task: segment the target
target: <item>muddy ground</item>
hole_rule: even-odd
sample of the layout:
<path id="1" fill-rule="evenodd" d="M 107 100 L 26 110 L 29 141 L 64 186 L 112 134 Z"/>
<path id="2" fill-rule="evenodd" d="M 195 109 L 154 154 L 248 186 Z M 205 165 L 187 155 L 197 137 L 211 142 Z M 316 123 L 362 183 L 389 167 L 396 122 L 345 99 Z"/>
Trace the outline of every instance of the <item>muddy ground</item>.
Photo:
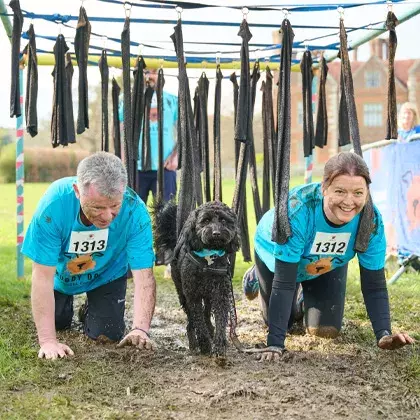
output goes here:
<path id="1" fill-rule="evenodd" d="M 114 344 L 96 344 L 76 331 L 60 333 L 60 339 L 69 344 L 76 354 L 72 359 L 53 362 L 38 361 L 43 377 L 38 383 L 23 384 L 7 393 L 2 418 L 13 418 L 13 407 L 17 407 L 16 398 L 29 418 L 73 418 L 82 419 L 105 418 L 180 419 L 264 419 L 271 418 L 294 419 L 419 419 L 420 407 L 419 387 L 403 361 L 419 348 L 407 348 L 393 352 L 380 351 L 374 344 L 363 345 L 367 328 L 355 322 L 345 321 L 342 337 L 334 340 L 314 338 L 299 332 L 288 337 L 288 354 L 278 363 L 258 362 L 253 356 L 240 354 L 230 343 L 226 365 L 221 365 L 213 358 L 190 354 L 185 333 L 185 316 L 179 305 L 172 281 L 159 282 L 157 307 L 152 325 L 152 334 L 159 347 L 156 352 L 136 351 L 131 348 L 117 349 Z M 264 341 L 266 331 L 260 316 L 257 300 L 252 302 L 243 299 L 237 287 L 236 298 L 239 325 L 237 331 L 243 342 L 251 346 Z M 127 315 L 131 314 L 131 298 L 127 299 Z M 44 411 L 38 407 L 46 403 Z M 38 403 L 41 395 L 44 403 Z M 133 295 L 130 289 L 126 296 Z M 66 406 L 58 410 L 58 405 Z M 82 302 L 78 299 L 76 306 Z"/>
<path id="2" fill-rule="evenodd" d="M 157 306 L 152 326 L 152 334 L 159 347 L 155 353 L 134 351 L 130 349 L 116 350 L 114 345 L 93 345 L 96 351 L 92 352 L 92 344 L 83 349 L 76 345 L 75 351 L 84 353 L 83 358 L 99 357 L 109 361 L 110 370 L 104 373 L 104 387 L 110 409 L 118 407 L 128 416 L 155 419 L 230 419 L 239 418 L 262 419 L 271 418 L 304 419 L 327 419 L 336 418 L 369 419 L 383 418 L 408 419 L 418 418 L 420 411 L 420 398 L 413 386 L 413 379 L 400 369 L 401 362 L 412 349 L 404 349 L 394 352 L 379 351 L 372 342 L 371 347 L 353 343 L 364 333 L 356 323 L 345 322 L 342 336 L 335 340 L 315 338 L 305 335 L 300 330 L 288 338 L 289 353 L 278 363 L 259 362 L 251 355 L 242 355 L 230 344 L 226 365 L 221 365 L 213 358 L 190 354 L 185 333 L 185 316 L 179 305 L 171 280 L 159 286 Z M 252 345 L 264 341 L 266 331 L 260 316 L 257 300 L 249 302 L 236 292 L 238 319 L 239 323 L 237 332 L 243 342 Z M 114 369 L 126 379 L 125 384 L 119 378 L 119 390 L 108 389 L 105 383 L 112 380 Z M 127 300 L 127 315 L 131 314 L 131 299 Z M 81 344 L 87 341 L 79 337 Z"/>

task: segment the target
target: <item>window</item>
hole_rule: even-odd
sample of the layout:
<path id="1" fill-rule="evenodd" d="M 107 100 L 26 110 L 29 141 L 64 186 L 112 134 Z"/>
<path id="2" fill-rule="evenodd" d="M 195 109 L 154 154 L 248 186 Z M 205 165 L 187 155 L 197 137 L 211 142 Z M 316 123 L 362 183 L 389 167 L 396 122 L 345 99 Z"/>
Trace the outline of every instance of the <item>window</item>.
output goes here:
<path id="1" fill-rule="evenodd" d="M 381 104 L 364 104 L 363 108 L 364 120 L 364 126 L 369 127 L 378 127 L 382 126 L 383 105 Z"/>
<path id="2" fill-rule="evenodd" d="M 302 126 L 303 124 L 303 104 L 302 102 L 298 102 L 297 107 L 297 119 L 298 125 Z"/>
<path id="3" fill-rule="evenodd" d="M 381 73 L 378 71 L 366 71 L 365 74 L 365 87 L 370 88 L 375 88 L 380 87 L 381 83 Z"/>

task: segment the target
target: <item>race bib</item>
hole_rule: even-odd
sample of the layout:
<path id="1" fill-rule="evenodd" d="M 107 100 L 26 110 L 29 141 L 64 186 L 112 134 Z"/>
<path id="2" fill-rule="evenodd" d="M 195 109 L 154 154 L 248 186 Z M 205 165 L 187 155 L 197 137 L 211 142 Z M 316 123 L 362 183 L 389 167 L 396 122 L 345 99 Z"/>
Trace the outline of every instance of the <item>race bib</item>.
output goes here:
<path id="1" fill-rule="evenodd" d="M 68 253 L 85 254 L 92 253 L 98 251 L 105 251 L 107 247 L 108 233 L 109 229 L 101 229 L 103 230 L 91 231 L 72 231 L 69 246 Z"/>
<path id="2" fill-rule="evenodd" d="M 310 254 L 317 255 L 345 255 L 351 235 L 351 233 L 333 233 L 317 232 L 311 249 Z"/>

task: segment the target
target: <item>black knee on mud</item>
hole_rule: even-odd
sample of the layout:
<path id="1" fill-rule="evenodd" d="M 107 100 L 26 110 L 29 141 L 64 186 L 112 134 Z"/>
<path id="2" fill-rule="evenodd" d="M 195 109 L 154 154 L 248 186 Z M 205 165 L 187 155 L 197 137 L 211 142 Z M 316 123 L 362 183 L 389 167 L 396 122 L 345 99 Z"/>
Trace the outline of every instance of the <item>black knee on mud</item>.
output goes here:
<path id="1" fill-rule="evenodd" d="M 306 330 L 308 334 L 319 337 L 326 338 L 335 338 L 339 335 L 340 331 L 340 330 L 335 327 L 331 326 L 320 326 L 316 327 L 307 327 Z"/>

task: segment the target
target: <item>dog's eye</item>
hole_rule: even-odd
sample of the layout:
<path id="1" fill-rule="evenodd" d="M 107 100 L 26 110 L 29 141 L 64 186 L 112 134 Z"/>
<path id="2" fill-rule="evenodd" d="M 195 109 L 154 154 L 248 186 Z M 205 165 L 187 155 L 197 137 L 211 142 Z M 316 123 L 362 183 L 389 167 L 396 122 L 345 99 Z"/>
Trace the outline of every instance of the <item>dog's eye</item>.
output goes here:
<path id="1" fill-rule="evenodd" d="M 208 218 L 204 218 L 202 221 L 203 224 L 208 224 L 210 221 L 210 219 Z"/>
<path id="2" fill-rule="evenodd" d="M 220 218 L 220 222 L 224 225 L 227 223 L 226 219 L 222 218 Z"/>

